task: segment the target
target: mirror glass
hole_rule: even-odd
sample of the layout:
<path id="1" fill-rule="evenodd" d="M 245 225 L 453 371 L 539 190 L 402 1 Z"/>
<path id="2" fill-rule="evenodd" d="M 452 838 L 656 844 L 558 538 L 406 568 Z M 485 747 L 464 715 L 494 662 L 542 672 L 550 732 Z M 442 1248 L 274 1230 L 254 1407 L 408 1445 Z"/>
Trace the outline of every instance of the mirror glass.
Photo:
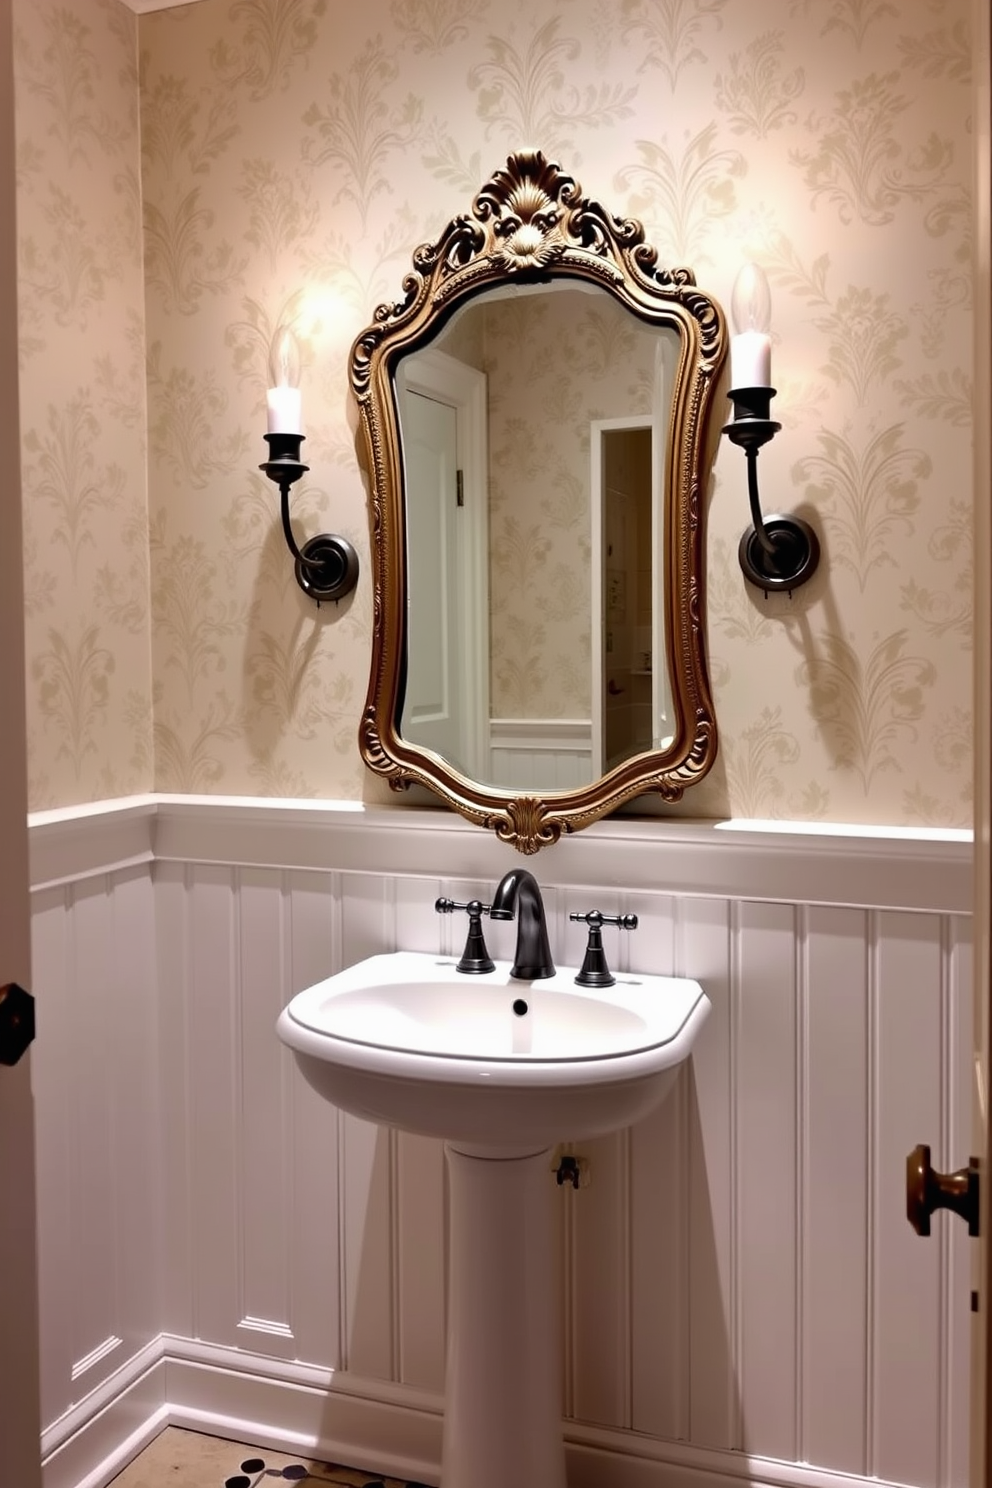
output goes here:
<path id="1" fill-rule="evenodd" d="M 425 348 L 400 358 L 395 373 L 406 504 L 408 630 L 406 684 L 399 726 L 405 739 L 438 752 L 473 779 L 520 791 L 584 786 L 632 755 L 664 747 L 670 736 L 670 699 L 664 641 L 664 461 L 679 338 L 673 329 L 642 324 L 603 288 L 562 279 L 542 285 L 504 285 L 487 290 L 458 311 Z"/>
<path id="2" fill-rule="evenodd" d="M 396 303 L 380 305 L 351 350 L 351 385 L 359 411 L 369 489 L 373 618 L 371 678 L 358 738 L 364 763 L 395 790 L 424 785 L 454 809 L 525 853 L 533 853 L 648 791 L 674 802 L 712 767 L 717 741 L 705 657 L 704 551 L 709 419 L 726 347 L 724 314 L 686 268 L 661 268 L 639 222 L 614 216 L 538 150 L 512 154 L 435 240 L 415 248 Z"/>

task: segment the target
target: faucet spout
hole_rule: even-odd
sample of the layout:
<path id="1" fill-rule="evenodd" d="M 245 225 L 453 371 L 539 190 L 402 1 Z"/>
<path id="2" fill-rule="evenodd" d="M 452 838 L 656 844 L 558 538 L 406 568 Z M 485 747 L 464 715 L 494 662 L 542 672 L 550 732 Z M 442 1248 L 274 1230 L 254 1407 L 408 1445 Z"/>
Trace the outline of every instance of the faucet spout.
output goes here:
<path id="1" fill-rule="evenodd" d="M 515 959 L 510 973 L 512 977 L 524 980 L 535 980 L 554 976 L 555 969 L 548 941 L 543 900 L 535 877 L 526 869 L 514 868 L 505 875 L 495 891 L 490 909 L 490 920 L 510 921 L 517 917 L 517 941 Z"/>

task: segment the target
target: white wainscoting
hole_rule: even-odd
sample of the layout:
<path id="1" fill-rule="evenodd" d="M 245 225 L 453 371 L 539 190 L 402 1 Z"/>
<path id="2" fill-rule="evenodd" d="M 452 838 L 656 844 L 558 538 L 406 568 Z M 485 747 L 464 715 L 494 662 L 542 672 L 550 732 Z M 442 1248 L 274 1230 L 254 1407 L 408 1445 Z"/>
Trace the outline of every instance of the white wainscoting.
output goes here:
<path id="1" fill-rule="evenodd" d="M 484 898 L 518 855 L 452 816 L 436 812 L 161 797 L 33 819 L 31 834 L 39 1033 L 33 1060 L 37 1094 L 46 1488 L 99 1488 L 166 1420 L 302 1452 L 313 1448 L 373 1470 L 437 1481 L 444 1344 L 444 1165 L 440 1143 L 379 1130 L 322 1105 L 300 1081 L 272 1026 L 293 992 L 370 953 L 400 947 L 451 952 L 464 928 L 432 912 L 436 895 Z M 970 844 L 939 835 L 726 831 L 712 825 L 614 819 L 530 861 L 543 886 L 558 961 L 579 962 L 583 935 L 566 917 L 573 908 L 638 914 L 637 933 L 605 938 L 616 966 L 698 977 L 714 1004 L 693 1058 L 666 1104 L 634 1130 L 582 1145 L 592 1182 L 557 1194 L 565 1326 L 562 1357 L 571 1488 L 668 1488 L 677 1484 L 838 1484 L 853 1477 L 943 1488 L 967 1482 L 969 1244 L 963 1226 L 942 1216 L 925 1242 L 904 1221 L 904 1156 L 927 1140 L 937 1167 L 959 1167 L 970 1152 Z M 514 926 L 486 925 L 493 953 L 510 954 Z"/>
<path id="2" fill-rule="evenodd" d="M 55 1422 L 161 1332 L 163 1259 L 162 1113 L 159 1059 L 154 893 L 148 864 L 37 889 L 33 896 L 33 980 L 38 1008 L 32 1075 L 36 1102 L 43 1421 Z"/>

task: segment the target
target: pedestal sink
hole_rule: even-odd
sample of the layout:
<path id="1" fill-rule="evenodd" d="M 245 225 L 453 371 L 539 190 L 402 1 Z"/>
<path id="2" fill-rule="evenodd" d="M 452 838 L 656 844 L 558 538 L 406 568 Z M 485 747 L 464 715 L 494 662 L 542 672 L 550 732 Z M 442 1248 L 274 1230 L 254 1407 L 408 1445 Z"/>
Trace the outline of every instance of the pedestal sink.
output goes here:
<path id="1" fill-rule="evenodd" d="M 337 1107 L 374 1122 L 444 1139 L 450 1179 L 449 1294 L 442 1488 L 565 1488 L 560 1395 L 560 1351 L 555 1304 L 558 1289 L 553 1269 L 550 1152 L 558 1142 L 583 1140 L 629 1126 L 663 1100 L 708 1013 L 710 1004 L 696 981 L 638 974 L 619 975 L 612 988 L 577 987 L 574 967 L 533 983 L 510 978 L 508 962 L 483 975 L 457 973 L 454 958 L 402 952 L 371 957 L 295 996 L 276 1025 L 310 1085 Z"/>

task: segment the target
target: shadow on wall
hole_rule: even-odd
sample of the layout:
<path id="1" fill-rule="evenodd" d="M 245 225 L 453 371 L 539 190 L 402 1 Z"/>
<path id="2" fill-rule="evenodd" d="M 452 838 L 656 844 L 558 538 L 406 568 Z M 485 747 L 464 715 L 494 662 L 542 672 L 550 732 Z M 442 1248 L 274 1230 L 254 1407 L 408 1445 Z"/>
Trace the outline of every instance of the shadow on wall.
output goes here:
<path id="1" fill-rule="evenodd" d="M 337 712 L 344 711 L 351 697 L 338 697 L 330 695 L 320 653 L 333 645 L 329 629 L 349 617 L 357 590 L 340 601 L 318 605 L 296 583 L 293 558 L 285 542 L 278 510 L 279 494 L 264 484 L 266 528 L 260 549 L 252 548 L 244 557 L 255 566 L 242 655 L 241 691 L 244 737 L 253 762 L 250 771 L 265 783 L 267 793 L 291 796 L 308 796 L 317 794 L 300 772 L 287 767 L 285 744 L 294 740 L 309 741 L 321 734 L 331 749 L 340 749 Z M 313 486 L 295 495 L 295 505 L 291 507 L 294 532 L 299 545 L 320 529 L 319 507 L 327 504 L 323 492 Z M 357 760 L 357 716 L 353 727 L 345 731 Z"/>
<path id="2" fill-rule="evenodd" d="M 694 1065 L 691 1059 L 683 1072 L 680 1088 L 687 1149 L 686 1216 L 685 1230 L 687 1253 L 684 1259 L 683 1289 L 686 1294 L 684 1336 L 680 1365 L 684 1375 L 683 1420 L 687 1428 L 679 1436 L 700 1445 L 737 1450 L 744 1446 L 743 1409 L 731 1342 L 732 1306 L 730 1216 L 732 1209 L 730 1167 L 723 1159 L 707 1162 L 707 1134 L 701 1112 Z M 724 1221 L 719 1231 L 711 1183 L 722 1181 L 724 1191 L 715 1197 Z M 719 991 L 707 980 L 707 992 L 715 1006 Z M 717 1233 L 723 1236 L 722 1253 Z"/>
<path id="3" fill-rule="evenodd" d="M 562 1372 L 566 1439 L 571 1421 L 725 1450 L 742 1447 L 741 1406 L 730 1341 L 730 1184 L 726 1159 L 725 1098 L 707 1122 L 701 1114 L 692 1063 L 687 1063 L 667 1099 L 636 1128 L 575 1146 L 591 1174 L 588 1188 L 557 1187 L 549 1153 L 548 1196 L 556 1210 L 562 1301 Z M 345 1228 L 340 1278 L 342 1368 L 357 1377 L 399 1383 L 440 1396 L 444 1388 L 446 1246 L 446 1172 L 441 1142 L 380 1129 L 341 1115 Z M 332 1390 L 323 1406 L 322 1431 L 333 1442 L 340 1408 Z M 721 1149 L 706 1162 L 710 1143 Z"/>
<path id="4" fill-rule="evenodd" d="M 794 593 L 765 593 L 746 580 L 740 568 L 735 546 L 732 554 L 723 549 L 706 582 L 717 585 L 724 609 L 735 612 L 735 633 L 748 634 L 767 646 L 769 655 L 779 657 L 768 676 L 765 696 L 760 673 L 741 680 L 723 658 L 721 632 L 707 613 L 707 649 L 719 741 L 717 757 L 709 774 L 674 804 L 661 803 L 651 796 L 640 797 L 622 808 L 623 815 L 725 819 L 731 817 L 815 818 L 814 801 L 789 795 L 782 783 L 782 769 L 795 763 L 800 745 L 785 726 L 781 709 L 767 702 L 781 688 L 781 650 L 773 644 L 778 630 L 801 660 L 788 670 L 812 717 L 816 719 L 833 768 L 848 770 L 855 766 L 859 747 L 853 741 L 865 738 L 866 725 L 861 713 L 872 702 L 863 696 L 863 679 L 853 649 L 836 639 L 845 631 L 834 597 L 828 537 L 820 514 L 807 502 L 789 508 L 816 529 L 821 545 L 821 563 L 811 579 Z M 721 721 L 728 705 L 738 708 L 736 692 L 743 688 L 750 696 L 751 723 L 732 739 L 721 730 Z M 816 630 L 824 640 L 819 649 L 810 613 L 822 613 L 829 624 Z M 741 535 L 750 526 L 745 503 L 741 513 Z"/>
<path id="5" fill-rule="evenodd" d="M 405 1385 L 438 1396 L 443 1393 L 446 1316 L 446 1176 L 442 1142 L 384 1128 L 339 1112 L 338 1191 L 342 1196 L 337 1275 L 328 1274 L 328 1286 L 338 1290 L 339 1369 L 355 1378 Z M 320 1432 L 326 1442 L 342 1441 L 341 1419 L 354 1417 L 355 1398 L 336 1399 L 333 1386 L 323 1404 Z M 431 1443 L 439 1458 L 441 1430 L 428 1420 L 413 1428 L 426 1460 L 415 1466 L 417 1476 L 430 1472 Z M 375 1437 L 373 1406 L 370 1429 Z"/>

